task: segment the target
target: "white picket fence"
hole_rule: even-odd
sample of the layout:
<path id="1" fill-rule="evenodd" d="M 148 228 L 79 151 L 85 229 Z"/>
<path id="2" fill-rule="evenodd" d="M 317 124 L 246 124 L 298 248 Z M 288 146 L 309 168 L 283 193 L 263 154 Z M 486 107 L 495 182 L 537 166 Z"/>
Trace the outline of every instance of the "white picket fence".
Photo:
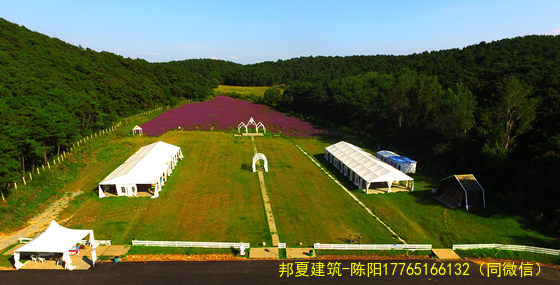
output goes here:
<path id="1" fill-rule="evenodd" d="M 429 244 L 328 244 L 314 243 L 314 249 L 344 250 L 431 250 L 433 245 Z"/>
<path id="2" fill-rule="evenodd" d="M 489 248 L 493 248 L 503 250 L 520 251 L 536 253 L 554 255 L 560 255 L 560 250 L 530 246 L 518 245 L 493 244 L 459 244 L 457 245 L 453 245 L 453 250 L 459 249 L 460 250 L 478 249 Z"/>
<path id="3" fill-rule="evenodd" d="M 98 245 L 111 245 L 111 240 L 95 240 Z M 30 238 L 20 237 L 19 240 L 20 243 L 27 243 L 32 240 L 34 239 L 32 238 Z M 81 242 L 77 242 L 80 244 L 85 244 L 90 241 L 84 240 L 79 241 Z"/>
<path id="4" fill-rule="evenodd" d="M 229 242 L 203 242 L 181 241 L 152 241 L 136 240 L 132 240 L 132 246 L 148 246 L 171 247 L 188 247 L 211 248 L 240 248 L 242 244 L 246 250 L 251 247 L 249 243 Z"/>

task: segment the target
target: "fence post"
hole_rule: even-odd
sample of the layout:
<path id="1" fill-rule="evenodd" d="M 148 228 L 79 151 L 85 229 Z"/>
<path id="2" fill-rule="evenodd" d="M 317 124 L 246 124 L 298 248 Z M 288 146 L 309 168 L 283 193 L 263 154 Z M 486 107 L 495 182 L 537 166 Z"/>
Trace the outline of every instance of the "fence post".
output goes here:
<path id="1" fill-rule="evenodd" d="M 50 168 L 50 164 L 47 160 L 47 164 L 49 171 L 51 167 Z"/>
<path id="2" fill-rule="evenodd" d="M 30 180 L 31 182 L 32 178 L 32 173 L 31 172 L 27 173 L 29 174 Z"/>
<path id="3" fill-rule="evenodd" d="M 14 182 L 14 188 L 17 189 L 17 182 Z"/>
<path id="4" fill-rule="evenodd" d="M 22 176 L 22 179 L 25 187 L 26 184 L 26 181 L 24 176 Z"/>

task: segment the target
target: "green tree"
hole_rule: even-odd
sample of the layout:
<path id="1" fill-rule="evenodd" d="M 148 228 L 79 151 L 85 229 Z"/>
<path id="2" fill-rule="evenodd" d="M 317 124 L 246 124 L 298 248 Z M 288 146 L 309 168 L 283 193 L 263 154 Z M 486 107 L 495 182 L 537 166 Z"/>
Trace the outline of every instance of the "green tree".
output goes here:
<path id="1" fill-rule="evenodd" d="M 503 155 L 510 151 L 515 144 L 519 136 L 527 132 L 531 127 L 531 123 L 535 120 L 536 109 L 538 105 L 538 100 L 530 97 L 532 91 L 532 87 L 513 76 L 510 76 L 503 79 L 498 87 L 498 97 L 497 104 L 489 108 L 488 115 L 484 117 L 485 133 L 489 136 L 485 146 L 485 150 L 496 154 L 500 153 Z"/>
<path id="2" fill-rule="evenodd" d="M 282 93 L 280 89 L 278 88 L 268 88 L 264 93 L 264 98 L 265 102 L 266 102 L 274 107 L 276 107 L 282 100 Z"/>
<path id="3" fill-rule="evenodd" d="M 476 122 L 474 114 L 476 106 L 476 101 L 474 96 L 470 90 L 461 83 L 457 83 L 453 88 L 448 88 L 438 106 L 432 122 L 431 123 L 431 128 L 440 134 L 445 138 L 449 140 L 460 139 L 465 139 L 467 136 L 469 131 L 474 127 Z"/>

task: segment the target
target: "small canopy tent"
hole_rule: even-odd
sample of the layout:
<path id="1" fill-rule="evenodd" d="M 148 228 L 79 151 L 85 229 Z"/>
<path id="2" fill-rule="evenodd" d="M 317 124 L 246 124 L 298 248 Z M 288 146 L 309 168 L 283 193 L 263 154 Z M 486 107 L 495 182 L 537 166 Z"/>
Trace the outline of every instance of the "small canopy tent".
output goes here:
<path id="1" fill-rule="evenodd" d="M 141 148 L 110 174 L 98 185 L 99 197 L 102 198 L 106 196 L 106 192 L 111 190 L 115 191 L 117 196 L 137 196 L 138 186 L 148 189 L 154 187 L 153 199 L 159 196 L 159 192 L 179 160 L 183 158 L 182 151 L 179 147 L 160 141 Z"/>
<path id="2" fill-rule="evenodd" d="M 393 182 L 399 182 L 404 181 L 409 188 L 413 191 L 413 178 L 377 158 L 371 154 L 358 147 L 346 142 L 342 141 L 325 148 L 325 159 L 335 166 L 342 173 L 349 178 L 349 180 L 369 194 L 369 190 L 372 185 L 383 183 L 387 184 L 387 192 L 391 192 L 391 186 Z"/>
<path id="3" fill-rule="evenodd" d="M 140 126 L 136 125 L 132 130 L 133 135 L 138 134 L 138 135 L 142 135 L 143 134 L 143 130 Z"/>
<path id="4" fill-rule="evenodd" d="M 95 248 L 97 247 L 94 237 L 94 234 L 92 230 L 79 230 L 71 229 L 61 226 L 53 220 L 47 229 L 42 234 L 23 246 L 15 250 L 14 255 L 14 267 L 19 270 L 24 264 L 20 262 L 20 254 L 25 253 L 57 253 L 62 254 L 65 269 L 72 270 L 76 267 L 71 264 L 69 251 L 77 244 L 89 235 L 89 241 L 90 245 L 93 249 L 91 253 L 92 261 L 94 265 L 97 259 Z"/>
<path id="5" fill-rule="evenodd" d="M 416 173 L 416 168 L 417 162 L 405 156 L 400 155 L 388 150 L 381 150 L 376 153 L 377 158 L 378 158 L 405 173 Z"/>
<path id="6" fill-rule="evenodd" d="M 441 180 L 436 192 L 438 200 L 443 203 L 452 208 L 455 208 L 464 206 L 467 211 L 475 209 L 485 208 L 485 191 L 474 176 L 471 174 L 463 174 L 461 175 L 452 175 Z"/>

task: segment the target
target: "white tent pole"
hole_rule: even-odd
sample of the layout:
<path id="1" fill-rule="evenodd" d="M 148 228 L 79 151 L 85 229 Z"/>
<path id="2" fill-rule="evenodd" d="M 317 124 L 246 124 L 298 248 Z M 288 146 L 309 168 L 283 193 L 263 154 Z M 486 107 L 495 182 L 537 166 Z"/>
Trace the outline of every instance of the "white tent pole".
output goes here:
<path id="1" fill-rule="evenodd" d="M 17 270 L 21 268 L 24 264 L 19 261 L 20 257 L 20 253 L 18 252 L 14 252 L 14 266 Z"/>

